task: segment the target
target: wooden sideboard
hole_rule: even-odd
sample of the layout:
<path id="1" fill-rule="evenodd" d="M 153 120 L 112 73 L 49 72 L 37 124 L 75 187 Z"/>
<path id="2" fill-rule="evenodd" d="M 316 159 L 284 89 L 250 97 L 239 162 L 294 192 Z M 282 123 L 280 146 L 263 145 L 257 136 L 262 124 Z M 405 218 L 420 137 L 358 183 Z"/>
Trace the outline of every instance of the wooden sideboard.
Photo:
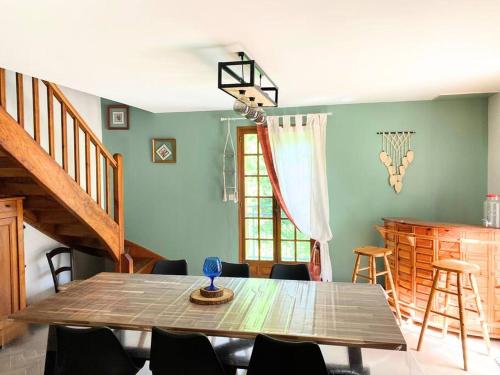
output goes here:
<path id="1" fill-rule="evenodd" d="M 390 257 L 390 263 L 403 315 L 417 321 L 422 321 L 429 296 L 433 277 L 432 263 L 434 260 L 452 258 L 464 260 L 479 265 L 481 270 L 477 278 L 484 310 L 489 326 L 491 337 L 500 338 L 500 229 L 488 228 L 478 226 L 422 221 L 406 218 L 383 218 L 384 226 L 378 228 L 385 241 L 386 247 L 392 249 L 393 253 Z M 466 311 L 470 333 L 481 335 L 480 327 L 477 321 L 477 315 Z M 435 309 L 442 311 L 444 304 L 444 294 L 437 293 L 433 302 Z M 441 328 L 442 318 L 431 313 L 430 324 Z M 449 310 L 451 314 L 458 316 L 457 300 L 452 297 Z M 458 329 L 458 322 L 450 321 L 450 330 Z M 466 308 L 476 309 L 472 299 L 466 303 Z M 456 281 L 452 279 L 452 285 L 456 285 Z M 441 280 L 444 284 L 444 273 Z"/>

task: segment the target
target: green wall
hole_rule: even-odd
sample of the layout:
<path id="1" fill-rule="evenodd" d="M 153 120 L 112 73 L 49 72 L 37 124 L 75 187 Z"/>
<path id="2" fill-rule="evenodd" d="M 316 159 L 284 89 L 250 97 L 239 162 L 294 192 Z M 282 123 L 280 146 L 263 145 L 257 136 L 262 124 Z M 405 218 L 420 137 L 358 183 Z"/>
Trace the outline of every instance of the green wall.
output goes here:
<path id="1" fill-rule="evenodd" d="M 331 225 L 334 237 L 330 244 L 335 281 L 349 280 L 353 263 L 352 249 L 356 246 L 381 243 L 374 226 L 384 216 L 402 216 L 431 220 L 480 223 L 487 178 L 487 100 L 477 98 L 434 101 L 341 105 L 277 109 L 273 113 L 333 112 L 328 121 L 327 142 L 327 163 L 330 199 Z M 200 274 L 203 260 L 207 255 L 217 255 L 229 261 L 238 261 L 237 204 L 222 202 L 221 167 L 225 128 L 219 121 L 221 116 L 234 116 L 233 112 L 199 112 L 154 114 L 131 107 L 129 131 L 109 131 L 103 125 L 103 141 L 110 150 L 124 154 L 126 237 L 159 252 L 169 258 L 184 258 L 188 260 L 190 274 Z M 397 196 L 388 184 L 386 170 L 378 159 L 381 146 L 380 136 L 375 133 L 381 130 L 413 130 L 417 132 L 411 142 L 416 156 L 404 179 L 402 192 Z M 177 139 L 177 164 L 155 164 L 151 162 L 151 141 L 152 137 L 172 137 Z M 103 120 L 106 120 L 105 110 L 110 101 L 103 100 Z"/>

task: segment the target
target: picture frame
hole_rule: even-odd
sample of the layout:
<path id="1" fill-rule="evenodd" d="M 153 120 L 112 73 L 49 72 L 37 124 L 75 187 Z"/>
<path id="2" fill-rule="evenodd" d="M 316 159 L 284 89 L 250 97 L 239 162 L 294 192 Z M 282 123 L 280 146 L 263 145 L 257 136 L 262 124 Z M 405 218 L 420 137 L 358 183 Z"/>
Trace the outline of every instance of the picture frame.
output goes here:
<path id="1" fill-rule="evenodd" d="M 152 138 L 152 163 L 176 163 L 176 138 Z"/>
<path id="2" fill-rule="evenodd" d="M 129 130 L 129 107 L 126 105 L 109 105 L 107 108 L 107 129 L 112 130 Z"/>

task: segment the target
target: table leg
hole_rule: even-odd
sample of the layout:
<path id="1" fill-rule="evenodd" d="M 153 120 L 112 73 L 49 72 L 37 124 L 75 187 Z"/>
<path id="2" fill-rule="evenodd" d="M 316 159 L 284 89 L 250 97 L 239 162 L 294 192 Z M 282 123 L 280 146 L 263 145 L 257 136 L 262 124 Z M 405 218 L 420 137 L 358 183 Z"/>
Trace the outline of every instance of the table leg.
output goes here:
<path id="1" fill-rule="evenodd" d="M 51 375 L 55 374 L 56 358 L 56 335 L 54 326 L 50 325 L 49 327 L 47 341 L 47 345 L 45 363 L 44 375 Z"/>
<path id="2" fill-rule="evenodd" d="M 347 348 L 348 352 L 349 363 L 350 369 L 360 374 L 364 373 L 363 372 L 363 365 L 361 348 L 357 347 L 349 347 Z"/>

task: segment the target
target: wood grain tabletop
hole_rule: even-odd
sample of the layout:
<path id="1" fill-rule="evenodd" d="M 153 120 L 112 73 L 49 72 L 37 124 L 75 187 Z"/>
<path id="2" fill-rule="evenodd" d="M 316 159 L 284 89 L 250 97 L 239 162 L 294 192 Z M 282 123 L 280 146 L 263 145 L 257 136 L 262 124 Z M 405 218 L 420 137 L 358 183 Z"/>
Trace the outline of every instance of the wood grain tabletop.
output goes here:
<path id="1" fill-rule="evenodd" d="M 89 326 L 106 326 L 117 329 L 148 330 L 155 326 L 178 331 L 200 332 L 214 336 L 252 338 L 261 333 L 284 339 L 295 340 L 307 340 L 323 344 L 396 350 L 406 350 L 406 343 L 379 285 L 278 280 L 250 278 L 216 278 L 216 284 L 234 290 L 234 299 L 225 305 L 204 306 L 191 303 L 189 297 L 192 291 L 208 284 L 208 279 L 200 276 L 176 276 L 112 273 L 101 273 L 12 315 L 10 319 L 32 323 L 57 324 Z"/>

